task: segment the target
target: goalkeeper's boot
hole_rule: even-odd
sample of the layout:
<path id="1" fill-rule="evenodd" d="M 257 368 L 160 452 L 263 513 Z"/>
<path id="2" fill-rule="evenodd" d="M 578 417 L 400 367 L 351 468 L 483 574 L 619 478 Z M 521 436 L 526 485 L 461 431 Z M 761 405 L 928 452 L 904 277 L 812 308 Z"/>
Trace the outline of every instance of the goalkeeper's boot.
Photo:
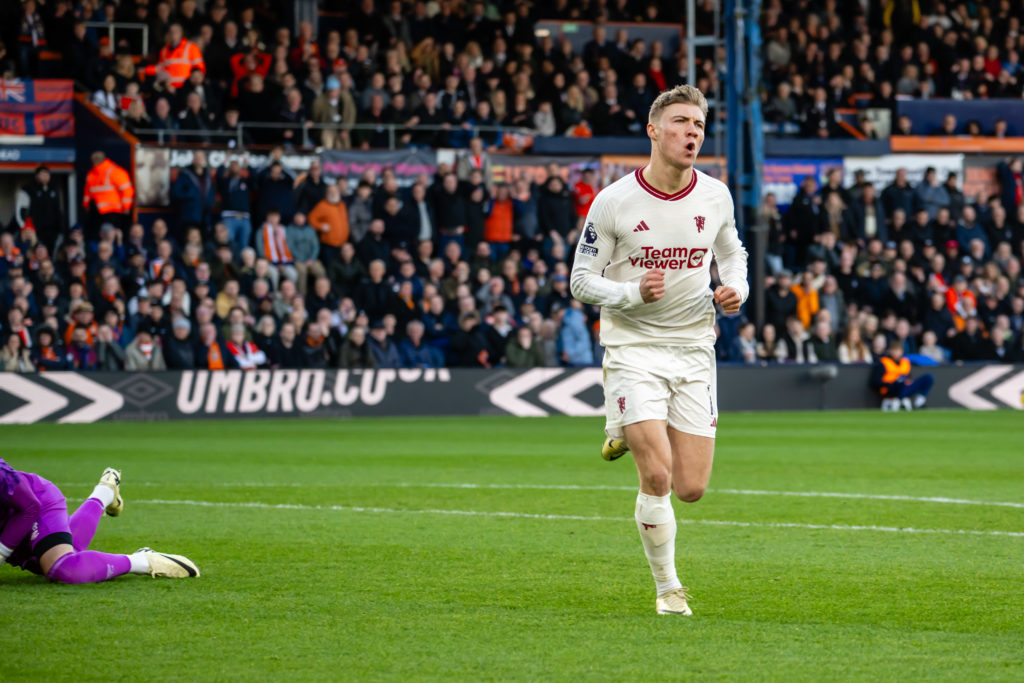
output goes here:
<path id="1" fill-rule="evenodd" d="M 658 615 L 678 615 L 689 616 L 693 614 L 687 602 L 690 596 L 686 593 L 686 588 L 678 588 L 657 597 L 656 602 L 656 610 Z"/>
<path id="2" fill-rule="evenodd" d="M 99 485 L 105 486 L 111 489 L 114 493 L 114 500 L 105 509 L 106 514 L 110 516 L 117 516 L 121 514 L 124 506 L 124 502 L 119 490 L 121 478 L 121 471 L 111 468 L 106 468 L 99 481 Z"/>
<path id="3" fill-rule="evenodd" d="M 148 560 L 150 569 L 149 574 L 153 577 L 181 578 L 200 577 L 200 572 L 197 566 L 185 556 L 162 553 L 146 548 L 141 548 L 135 553 L 144 553 Z"/>
<path id="4" fill-rule="evenodd" d="M 603 442 L 601 453 L 602 458 L 607 461 L 614 461 L 630 451 L 624 439 L 608 438 Z"/>

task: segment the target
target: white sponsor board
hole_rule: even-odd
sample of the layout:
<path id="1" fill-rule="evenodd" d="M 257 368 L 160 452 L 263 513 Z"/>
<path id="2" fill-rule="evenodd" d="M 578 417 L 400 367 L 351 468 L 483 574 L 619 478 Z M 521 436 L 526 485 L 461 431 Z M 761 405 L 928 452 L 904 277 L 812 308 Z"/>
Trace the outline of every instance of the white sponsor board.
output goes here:
<path id="1" fill-rule="evenodd" d="M 974 410 L 992 410 L 1004 406 L 1020 410 L 1024 408 L 1024 370 L 1009 375 L 1016 367 L 1011 365 L 994 365 L 983 367 L 951 385 L 948 390 L 949 399 L 962 406 Z M 988 400 L 981 392 L 987 389 L 988 394 L 997 401 Z"/>
<path id="2" fill-rule="evenodd" d="M 69 397 L 77 402 L 86 401 L 84 405 L 59 418 L 58 423 L 91 423 L 102 419 L 120 410 L 124 404 L 123 396 L 118 392 L 91 380 L 84 375 L 72 372 L 47 372 L 42 374 L 25 376 L 13 373 L 0 373 L 0 390 L 22 400 L 25 404 L 0 416 L 0 424 L 32 423 L 43 420 L 64 410 L 70 405 Z M 59 394 L 55 389 L 64 389 Z"/>
<path id="3" fill-rule="evenodd" d="M 915 186 L 923 179 L 927 168 L 932 167 L 936 168 L 938 181 L 943 184 L 951 171 L 958 175 L 958 187 L 963 183 L 963 154 L 893 154 L 884 156 L 870 157 L 844 157 L 843 170 L 844 175 L 843 186 L 848 187 L 854 184 L 855 172 L 859 170 L 865 172 L 865 180 L 881 190 L 892 183 L 899 168 L 906 168 L 910 185 Z"/>

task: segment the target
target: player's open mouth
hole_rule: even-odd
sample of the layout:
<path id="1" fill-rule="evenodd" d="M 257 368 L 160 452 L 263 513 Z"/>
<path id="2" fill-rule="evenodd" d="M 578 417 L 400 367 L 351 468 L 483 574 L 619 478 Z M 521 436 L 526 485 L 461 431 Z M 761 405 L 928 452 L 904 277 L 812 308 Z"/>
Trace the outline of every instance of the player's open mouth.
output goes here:
<path id="1" fill-rule="evenodd" d="M 695 153 L 696 151 L 696 144 L 693 142 L 691 142 L 686 145 L 686 150 L 691 153 Z"/>

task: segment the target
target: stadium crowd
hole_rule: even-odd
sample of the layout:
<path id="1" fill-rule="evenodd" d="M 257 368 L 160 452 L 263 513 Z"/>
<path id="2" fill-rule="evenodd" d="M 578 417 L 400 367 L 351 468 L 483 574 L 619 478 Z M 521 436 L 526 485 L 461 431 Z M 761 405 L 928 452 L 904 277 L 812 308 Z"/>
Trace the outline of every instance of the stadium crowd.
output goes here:
<path id="1" fill-rule="evenodd" d="M 1008 131 L 1006 119 L 997 120 L 990 129 L 974 120 L 960 121 L 949 115 L 937 130 L 924 130 L 907 116 L 896 116 L 896 102 L 900 99 L 952 98 L 956 100 L 1021 97 L 1024 80 L 1020 56 L 1024 49 L 1024 35 L 1020 32 L 1024 9 L 1020 4 L 1005 0 L 966 3 L 919 0 L 895 0 L 855 2 L 792 0 L 767 0 L 762 18 L 765 87 L 763 93 L 765 121 L 798 128 L 800 136 L 826 138 L 851 136 L 840 125 L 835 110 L 853 107 L 889 109 L 892 134 L 939 135 L 965 134 L 1004 137 Z M 867 137 L 878 137 L 871 119 L 862 115 L 857 117 L 859 132 Z"/>
<path id="2" fill-rule="evenodd" d="M 7 370 L 304 367 L 489 367 L 584 366 L 600 362 L 597 310 L 570 298 L 567 279 L 577 232 L 599 187 L 591 169 L 570 189 L 554 164 L 545 182 L 494 183 L 464 155 L 454 169 L 442 164 L 434 178 L 424 175 L 402 190 L 392 169 L 364 173 L 357 183 L 325 181 L 318 161 L 295 179 L 279 162 L 247 175 L 237 161 L 213 174 L 199 149 L 191 166 L 180 171 L 171 191 L 180 210 L 178 221 L 157 219 L 149 229 L 115 214 L 90 213 L 90 220 L 67 228 L 49 196 L 49 171 L 42 167 L 24 193 L 21 230 L 0 234 L 0 312 L 5 341 L 0 366 Z M 1024 201 L 1020 159 L 1000 165 L 1004 191 L 992 197 L 963 198 L 952 175 L 942 184 L 931 169 L 915 187 L 902 171 L 880 193 L 869 183 L 844 188 L 835 169 L 820 188 L 808 177 L 784 214 L 769 193 L 762 210 L 768 238 L 765 325 L 756 329 L 750 304 L 739 316 L 719 316 L 719 359 L 742 363 L 871 362 L 894 339 L 902 340 L 905 353 L 938 361 L 1024 361 Z"/>
<path id="3" fill-rule="evenodd" d="M 592 40 L 577 51 L 565 36 L 534 35 L 538 19 L 576 19 L 608 21 L 662 21 L 679 19 L 680 5 L 666 0 L 600 2 L 561 0 L 550 7 L 528 2 L 392 0 L 335 3 L 343 16 L 337 28 L 323 28 L 316 36 L 310 22 L 301 23 L 294 35 L 286 26 L 291 17 L 286 3 L 210 1 L 203 12 L 195 0 L 168 1 L 26 0 L 1 32 L 11 49 L 0 53 L 9 70 L 24 77 L 38 74 L 41 54 L 59 49 L 64 58 L 50 74 L 69 76 L 92 92 L 92 103 L 131 131 L 161 131 L 183 142 L 237 135 L 239 122 L 274 124 L 240 133 L 244 142 L 351 147 L 386 147 L 389 138 L 370 126 L 401 124 L 398 145 L 465 147 L 473 131 L 490 146 L 502 144 L 501 129 L 529 129 L 540 135 L 643 135 L 644 115 L 658 92 L 682 82 L 688 69 L 684 55 L 666 53 L 664 43 L 630 37 L 627 28 L 610 32 L 601 24 L 594 29 Z M 116 43 L 86 22 L 111 20 L 147 24 L 150 37 L 150 55 L 143 55 L 139 31 L 121 30 L 115 36 Z M 709 86 L 716 67 L 710 58 L 704 60 L 700 85 Z M 710 30 L 712 6 L 704 2 L 698 14 L 705 30 Z M 140 132 L 140 138 L 153 138 L 157 133 Z"/>
<path id="4" fill-rule="evenodd" d="M 684 47 L 668 54 L 663 43 L 630 36 L 628 28 L 607 29 L 607 21 L 679 21 L 685 4 L 656 0 L 559 0 L 551 6 L 526 2 L 396 0 L 326 3 L 341 19 L 317 32 L 305 22 L 292 34 L 286 2 L 259 2 L 140 0 L 28 0 L 9 4 L 0 43 L 0 72 L 30 77 L 39 74 L 41 54 L 55 52 L 62 57 L 47 73 L 71 77 L 91 92 L 94 105 L 132 131 L 159 131 L 182 142 L 234 138 L 247 142 L 300 146 L 381 147 L 392 141 L 373 126 L 399 125 L 396 145 L 464 147 L 474 132 L 490 146 L 503 144 L 502 130 L 530 129 L 536 135 L 643 135 L 642 117 L 659 91 L 685 81 L 689 67 Z M 898 99 L 980 99 L 1021 97 L 1024 9 L 1008 0 L 971 3 L 882 0 L 841 3 L 836 0 L 768 0 L 762 12 L 765 120 L 779 131 L 824 138 L 851 136 L 835 112 L 853 107 L 889 109 L 893 133 L 1007 135 L 1006 120 L 989 125 L 949 117 L 933 131 L 895 113 Z M 564 36 L 536 35 L 536 23 L 543 19 L 595 21 L 590 40 L 579 50 Z M 697 87 L 713 93 L 725 71 L 724 55 L 704 46 L 697 51 Z M 141 32 L 121 29 L 113 43 L 89 22 L 131 21 L 149 26 L 149 54 L 142 54 Z M 697 34 L 713 30 L 713 1 L 698 2 Z M 878 136 L 872 118 L 860 114 L 853 122 L 867 138 Z M 238 133 L 238 124 L 272 124 Z"/>
<path id="5" fill-rule="evenodd" d="M 597 189 L 592 169 L 569 189 L 556 166 L 542 185 L 524 177 L 511 186 L 498 183 L 488 190 L 486 174 L 466 155 L 455 170 L 442 164 L 435 177 L 420 176 L 410 188 L 400 189 L 393 170 L 367 171 L 353 187 L 345 180 L 327 183 L 316 160 L 307 173 L 295 179 L 276 159 L 262 172 L 245 173 L 236 161 L 213 175 L 199 149 L 190 168 L 182 169 L 170 190 L 180 211 L 178 220 L 157 219 L 149 229 L 128 220 L 133 192 L 130 183 L 118 192 L 110 185 L 86 186 L 88 221 L 66 228 L 57 202 L 49 201 L 50 172 L 42 166 L 22 195 L 22 224 L 16 233 L 0 233 L 0 304 L 5 342 L 0 366 L 14 370 L 302 367 L 464 367 L 590 365 L 595 359 L 594 313 L 569 297 L 567 255 Z M 114 204 L 121 211 L 98 213 L 99 204 Z M 96 169 L 113 163 L 97 154 Z"/>
<path id="6" fill-rule="evenodd" d="M 951 361 L 1024 361 L 1024 279 L 1020 274 L 1024 253 L 1024 183 L 1021 160 L 1008 158 L 997 166 L 1002 191 L 991 196 L 964 197 L 955 172 L 940 180 L 932 167 L 915 186 L 908 181 L 906 169 L 899 169 L 892 183 L 881 189 L 862 181 L 844 188 L 840 169 L 832 169 L 821 187 L 812 176 L 804 179 L 787 212 L 781 213 L 772 194 L 766 196 L 761 215 L 769 229 L 765 323 L 759 331 L 744 320 L 728 322 L 739 330 L 721 355 L 736 362 L 869 362 L 883 354 L 893 338 L 902 341 L 904 353 L 939 363 Z"/>

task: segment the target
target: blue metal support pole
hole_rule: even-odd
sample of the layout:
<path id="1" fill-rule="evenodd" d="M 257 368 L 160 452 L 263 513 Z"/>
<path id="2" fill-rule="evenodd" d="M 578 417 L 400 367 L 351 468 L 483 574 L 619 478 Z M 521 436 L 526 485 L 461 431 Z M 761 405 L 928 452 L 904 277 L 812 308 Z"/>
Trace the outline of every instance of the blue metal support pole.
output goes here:
<path id="1" fill-rule="evenodd" d="M 727 71 L 729 82 L 725 84 L 727 127 L 726 147 L 728 184 L 732 195 L 737 203 L 737 226 L 742 235 L 743 228 L 742 191 L 742 179 L 745 169 L 741 150 L 745 126 L 745 112 L 740 103 L 744 80 L 744 55 L 742 51 L 742 19 L 737 17 L 737 10 L 742 11 L 741 0 L 726 0 L 724 17 L 727 61 Z"/>
<path id="2" fill-rule="evenodd" d="M 748 5 L 746 28 L 747 30 L 746 51 L 748 73 L 747 73 L 745 98 L 747 113 L 746 117 L 749 125 L 749 139 L 750 151 L 748 156 L 751 172 L 746 184 L 747 194 L 744 198 L 744 206 L 750 210 L 753 217 L 759 209 L 761 200 L 764 158 L 763 124 L 760 95 L 759 91 L 762 79 L 762 62 L 761 58 L 762 38 L 760 28 L 760 20 L 761 0 L 746 0 Z"/>
<path id="3" fill-rule="evenodd" d="M 748 224 L 753 221 L 760 202 L 761 186 L 761 171 L 764 159 L 761 109 L 758 90 L 761 78 L 760 0 L 726 0 L 725 7 L 727 70 L 729 81 L 726 85 L 727 129 L 727 156 L 728 184 L 737 204 L 737 227 L 742 237 Z"/>

